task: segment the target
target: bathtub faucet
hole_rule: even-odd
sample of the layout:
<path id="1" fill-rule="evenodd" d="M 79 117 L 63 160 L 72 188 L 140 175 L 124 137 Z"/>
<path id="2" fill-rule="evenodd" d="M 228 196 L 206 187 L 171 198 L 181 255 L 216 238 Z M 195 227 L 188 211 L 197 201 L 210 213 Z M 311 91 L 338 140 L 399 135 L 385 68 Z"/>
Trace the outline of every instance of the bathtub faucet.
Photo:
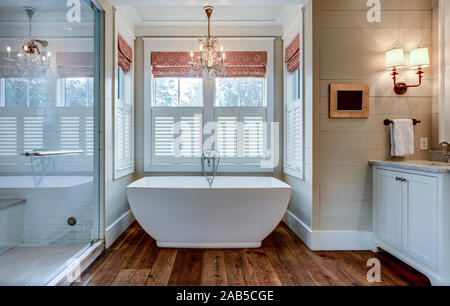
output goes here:
<path id="1" fill-rule="evenodd" d="M 210 186 L 211 187 L 214 181 L 220 162 L 220 154 L 221 153 L 216 150 L 209 150 L 211 151 L 206 151 L 203 153 L 201 158 L 202 172 Z M 207 167 L 211 169 L 211 176 L 209 176 L 207 170 L 205 166 L 205 162 L 207 162 Z M 212 166 L 211 164 L 212 161 Z"/>

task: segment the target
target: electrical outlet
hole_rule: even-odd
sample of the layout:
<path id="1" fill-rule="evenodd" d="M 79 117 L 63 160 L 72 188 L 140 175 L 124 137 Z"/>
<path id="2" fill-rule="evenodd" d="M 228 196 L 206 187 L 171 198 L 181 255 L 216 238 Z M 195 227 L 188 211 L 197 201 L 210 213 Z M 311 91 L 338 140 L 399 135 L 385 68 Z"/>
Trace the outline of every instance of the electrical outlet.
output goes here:
<path id="1" fill-rule="evenodd" d="M 420 139 L 420 149 L 423 150 L 428 150 L 429 148 L 428 142 L 428 138 L 427 137 L 423 137 L 421 138 Z"/>

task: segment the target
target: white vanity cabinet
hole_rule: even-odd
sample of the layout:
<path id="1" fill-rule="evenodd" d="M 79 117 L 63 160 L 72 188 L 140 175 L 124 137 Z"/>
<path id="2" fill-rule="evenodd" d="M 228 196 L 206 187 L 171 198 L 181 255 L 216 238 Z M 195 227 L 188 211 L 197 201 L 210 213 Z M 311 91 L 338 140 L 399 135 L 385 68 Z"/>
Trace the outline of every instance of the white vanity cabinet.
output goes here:
<path id="1" fill-rule="evenodd" d="M 407 263 L 428 276 L 433 285 L 450 285 L 450 195 L 450 174 L 443 169 L 436 169 L 432 168 L 425 171 L 412 167 L 408 169 L 404 167 L 398 167 L 395 163 L 391 164 L 372 162 L 373 166 L 373 219 L 374 249 L 381 248 Z"/>

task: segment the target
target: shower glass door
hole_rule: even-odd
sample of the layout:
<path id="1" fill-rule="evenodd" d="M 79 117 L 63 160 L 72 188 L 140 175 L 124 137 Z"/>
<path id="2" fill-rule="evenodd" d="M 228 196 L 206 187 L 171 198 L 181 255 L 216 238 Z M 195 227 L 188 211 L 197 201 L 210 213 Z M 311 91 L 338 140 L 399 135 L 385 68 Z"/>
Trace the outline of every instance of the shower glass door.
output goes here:
<path id="1" fill-rule="evenodd" d="M 100 71 L 102 14 L 92 3 L 81 0 L 68 1 L 54 0 L 43 1 L 21 0 L 2 0 L 0 4 L 0 285 L 45 285 L 50 283 L 94 243 L 102 238 L 100 229 L 99 136 Z"/>

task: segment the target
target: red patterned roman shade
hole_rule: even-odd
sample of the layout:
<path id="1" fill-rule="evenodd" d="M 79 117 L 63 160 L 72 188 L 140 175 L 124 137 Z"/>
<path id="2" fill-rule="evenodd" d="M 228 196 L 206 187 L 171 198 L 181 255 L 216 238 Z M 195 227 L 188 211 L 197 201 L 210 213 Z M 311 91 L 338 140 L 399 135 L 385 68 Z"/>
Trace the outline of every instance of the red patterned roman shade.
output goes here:
<path id="1" fill-rule="evenodd" d="M 131 70 L 131 65 L 133 61 L 133 51 L 131 47 L 127 44 L 123 38 L 119 35 L 118 38 L 118 64 L 121 69 L 125 72 L 127 72 Z"/>
<path id="2" fill-rule="evenodd" d="M 253 51 L 233 51 L 229 52 L 226 52 L 226 58 L 225 62 L 226 66 L 226 77 L 249 77 L 264 78 L 266 74 L 267 58 L 267 52 Z M 191 72 L 190 62 L 191 62 L 190 52 L 152 52 L 151 57 L 152 71 L 153 77 L 157 78 L 168 77 L 201 77 L 201 72 Z M 199 62 L 200 53 L 196 52 L 194 55 L 194 61 Z"/>
<path id="3" fill-rule="evenodd" d="M 298 34 L 285 50 L 285 61 L 287 64 L 287 70 L 291 73 L 295 73 L 300 67 L 300 34 Z"/>
<path id="4" fill-rule="evenodd" d="M 94 54 L 91 52 L 58 52 L 56 57 L 58 76 L 61 78 L 75 78 L 94 77 Z"/>

